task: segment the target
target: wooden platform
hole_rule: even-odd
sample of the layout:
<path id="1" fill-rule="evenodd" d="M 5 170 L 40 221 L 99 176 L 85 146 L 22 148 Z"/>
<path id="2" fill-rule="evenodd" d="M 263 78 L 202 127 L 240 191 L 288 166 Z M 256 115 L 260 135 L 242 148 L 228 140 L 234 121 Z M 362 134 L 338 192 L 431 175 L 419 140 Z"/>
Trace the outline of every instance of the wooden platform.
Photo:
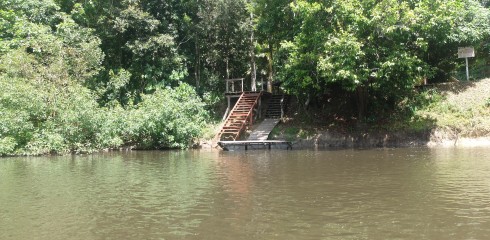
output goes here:
<path id="1" fill-rule="evenodd" d="M 270 134 L 275 127 L 279 122 L 281 120 L 277 119 L 265 119 L 256 127 L 258 128 L 254 129 L 250 135 L 247 140 L 252 141 L 262 141 L 267 140 Z"/>
<path id="2" fill-rule="evenodd" d="M 288 151 L 290 148 L 292 151 L 292 144 L 290 141 L 280 140 L 258 140 L 256 141 L 219 141 L 218 144 L 222 149 L 227 151 L 230 150 L 230 147 L 239 147 L 243 146 L 245 151 L 249 149 L 249 147 L 256 146 L 262 146 L 269 149 L 274 145 L 285 145 Z"/>

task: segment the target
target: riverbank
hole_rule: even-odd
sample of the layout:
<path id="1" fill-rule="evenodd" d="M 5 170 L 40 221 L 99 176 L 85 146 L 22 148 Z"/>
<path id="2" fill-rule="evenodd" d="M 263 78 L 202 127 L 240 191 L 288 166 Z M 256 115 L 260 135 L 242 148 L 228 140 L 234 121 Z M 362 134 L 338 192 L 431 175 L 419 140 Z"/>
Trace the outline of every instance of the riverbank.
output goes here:
<path id="1" fill-rule="evenodd" d="M 424 147 L 437 148 L 460 147 L 464 148 L 471 147 L 490 147 L 490 136 L 476 137 L 461 137 L 456 133 L 449 130 L 437 129 L 438 130 L 419 132 L 405 132 L 387 133 L 389 132 L 353 133 L 348 134 L 331 131 L 321 131 L 305 137 L 300 137 L 293 139 L 290 136 L 281 134 L 273 137 L 275 139 L 287 139 L 291 140 L 293 144 L 293 148 L 298 148 L 302 149 L 307 148 L 358 148 L 411 147 Z"/>
<path id="2" fill-rule="evenodd" d="M 293 110 L 281 125 L 274 129 L 270 137 L 274 139 L 284 139 L 294 142 L 294 147 L 305 148 L 362 148 L 385 147 L 409 147 L 416 146 L 439 147 L 475 147 L 490 146 L 490 79 L 484 79 L 479 81 L 446 83 L 427 86 L 421 89 L 417 97 L 422 100 L 422 104 L 408 116 L 401 117 L 394 113 L 392 117 L 383 123 L 367 123 L 352 125 L 340 125 L 332 121 L 324 120 L 324 124 L 313 124 L 298 120 L 293 117 L 301 115 Z"/>

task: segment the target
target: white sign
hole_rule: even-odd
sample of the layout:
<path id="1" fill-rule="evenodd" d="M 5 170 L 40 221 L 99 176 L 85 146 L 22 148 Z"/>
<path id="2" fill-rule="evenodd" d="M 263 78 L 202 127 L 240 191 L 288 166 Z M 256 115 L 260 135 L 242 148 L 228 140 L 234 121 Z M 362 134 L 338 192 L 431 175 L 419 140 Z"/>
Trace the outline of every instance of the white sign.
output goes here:
<path id="1" fill-rule="evenodd" d="M 458 49 L 458 58 L 468 58 L 475 57 L 474 47 L 461 47 L 459 48 Z"/>

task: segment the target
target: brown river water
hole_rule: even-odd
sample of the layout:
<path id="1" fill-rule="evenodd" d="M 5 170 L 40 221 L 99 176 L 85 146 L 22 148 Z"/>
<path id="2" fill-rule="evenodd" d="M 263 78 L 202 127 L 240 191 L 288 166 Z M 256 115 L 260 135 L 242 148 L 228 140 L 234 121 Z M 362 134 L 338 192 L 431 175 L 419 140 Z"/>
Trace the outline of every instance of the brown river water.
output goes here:
<path id="1" fill-rule="evenodd" d="M 188 151 L 112 153 L 78 156 L 19 158 L 0 158 L 0 239 L 39 239 L 43 240 L 88 239 L 327 239 L 490 239 L 490 148 L 460 149 L 410 149 L 339 150 L 314 151 L 310 150 L 267 150 L 227 152 L 211 151 Z"/>

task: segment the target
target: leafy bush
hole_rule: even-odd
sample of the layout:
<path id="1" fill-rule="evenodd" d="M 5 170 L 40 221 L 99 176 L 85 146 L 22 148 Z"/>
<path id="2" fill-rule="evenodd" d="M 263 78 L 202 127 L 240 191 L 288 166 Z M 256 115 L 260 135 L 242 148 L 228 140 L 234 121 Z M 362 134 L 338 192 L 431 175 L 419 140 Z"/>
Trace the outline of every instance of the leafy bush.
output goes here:
<path id="1" fill-rule="evenodd" d="M 159 89 L 154 93 L 143 97 L 143 101 L 139 104 L 130 112 L 125 133 L 128 142 L 136 143 L 141 148 L 186 148 L 197 138 L 201 135 L 208 117 L 204 108 L 204 104 L 191 86 L 183 84 L 178 87 L 173 89 L 169 88 Z"/>
<path id="2" fill-rule="evenodd" d="M 64 88 L 58 88 L 52 84 L 37 85 L 31 81 L 19 78 L 0 77 L 0 88 L 4 89 L 0 94 L 0 120 L 1 124 L 0 131 L 0 137 L 5 140 L 0 142 L 2 150 L 2 155 L 13 154 L 28 154 L 65 153 L 73 151 L 92 151 L 99 148 L 109 146 L 116 134 L 107 134 L 103 135 L 97 134 L 106 127 L 107 116 L 106 112 L 99 108 L 87 89 L 77 84 L 70 85 Z"/>
<path id="3" fill-rule="evenodd" d="M 14 138 L 10 137 L 6 137 L 4 138 L 0 138 L 0 156 L 12 154 L 16 146 L 16 142 Z"/>
<path id="4" fill-rule="evenodd" d="M 72 152 L 90 152 L 105 148 L 118 148 L 125 144 L 147 149 L 164 148 L 187 148 L 196 138 L 200 137 L 205 126 L 207 117 L 203 102 L 189 85 L 184 84 L 174 89 L 167 88 L 158 90 L 153 94 L 144 96 L 143 101 L 133 108 L 125 110 L 120 107 L 99 108 L 89 90 L 77 84 L 66 88 L 50 98 L 48 90 L 54 86 L 47 85 L 34 87 L 32 83 L 24 79 L 20 79 L 1 77 L 0 82 L 0 88 L 6 89 L 0 93 L 0 155 L 9 155 L 20 154 L 25 155 L 54 154 L 62 154 Z"/>

